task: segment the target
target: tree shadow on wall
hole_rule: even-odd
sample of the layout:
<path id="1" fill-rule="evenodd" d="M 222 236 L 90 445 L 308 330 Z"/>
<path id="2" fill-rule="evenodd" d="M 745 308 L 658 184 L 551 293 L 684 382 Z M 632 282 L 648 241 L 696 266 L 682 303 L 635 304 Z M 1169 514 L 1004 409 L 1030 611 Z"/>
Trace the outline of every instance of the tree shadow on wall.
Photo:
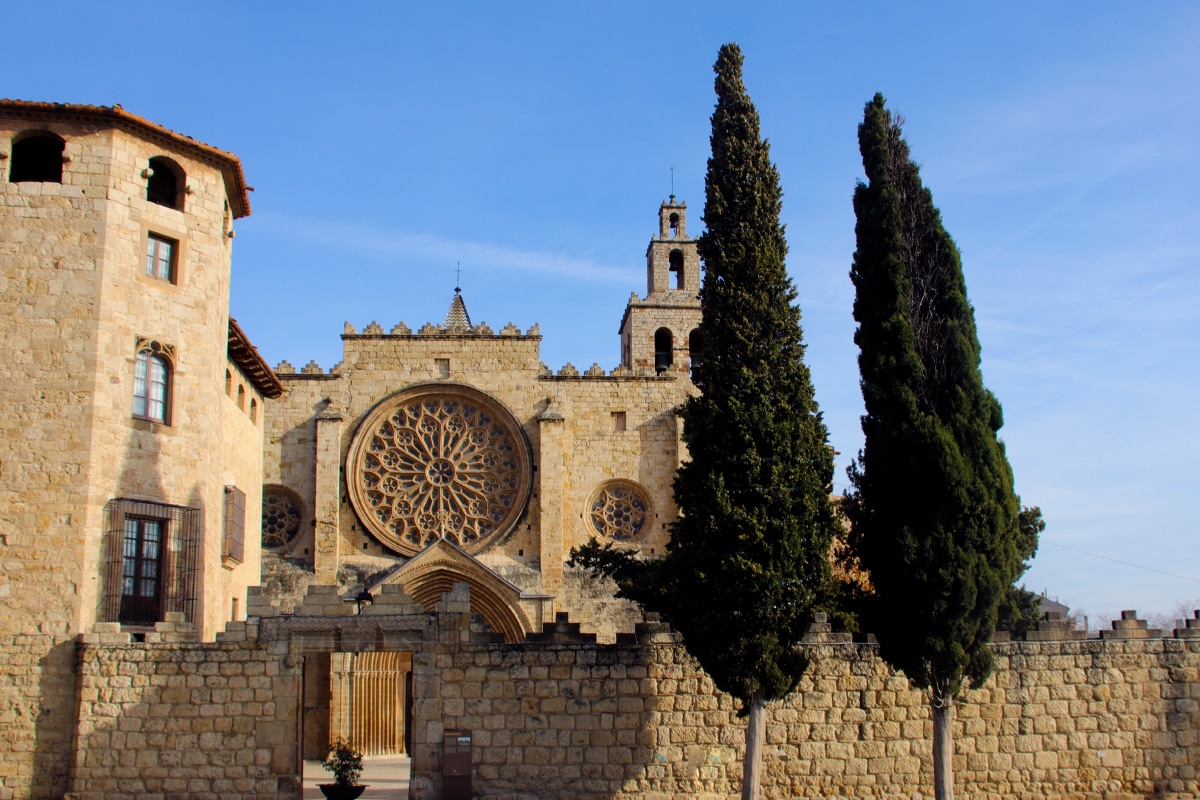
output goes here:
<path id="1" fill-rule="evenodd" d="M 53 635 L 51 647 L 39 657 L 38 701 L 15 709 L 18 714 L 26 713 L 32 716 L 34 725 L 32 798 L 38 800 L 42 798 L 61 797 L 67 791 L 72 764 L 74 728 L 79 714 L 80 689 L 76 676 L 77 645 L 74 636 Z"/>

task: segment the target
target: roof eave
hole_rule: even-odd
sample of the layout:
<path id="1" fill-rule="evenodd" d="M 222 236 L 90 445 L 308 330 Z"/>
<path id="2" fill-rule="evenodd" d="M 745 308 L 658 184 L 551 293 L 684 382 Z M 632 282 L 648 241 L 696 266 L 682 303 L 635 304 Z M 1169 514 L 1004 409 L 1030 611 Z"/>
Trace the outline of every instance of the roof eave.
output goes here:
<path id="1" fill-rule="evenodd" d="M 278 377 L 253 346 L 234 318 L 230 317 L 227 352 L 228 358 L 236 364 L 264 397 L 272 399 L 280 397 L 284 392 L 283 384 Z"/>
<path id="2" fill-rule="evenodd" d="M 224 177 L 233 216 L 238 219 L 250 215 L 249 189 L 240 160 L 237 156 L 179 133 L 125 110 L 119 105 L 103 106 L 0 99 L 0 116 L 27 119 L 34 121 L 68 121 L 101 123 L 177 149 L 197 160 L 219 169 Z"/>

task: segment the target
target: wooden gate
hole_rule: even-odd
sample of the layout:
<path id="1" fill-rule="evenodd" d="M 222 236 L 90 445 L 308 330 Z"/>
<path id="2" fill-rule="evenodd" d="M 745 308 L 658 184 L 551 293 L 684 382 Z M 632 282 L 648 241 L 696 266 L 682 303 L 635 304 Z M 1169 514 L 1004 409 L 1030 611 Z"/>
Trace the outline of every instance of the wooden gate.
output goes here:
<path id="1" fill-rule="evenodd" d="M 331 666 L 330 741 L 341 736 L 366 756 L 405 753 L 405 678 L 411 667 L 411 654 L 396 652 L 367 652 L 363 653 L 333 653 Z"/>

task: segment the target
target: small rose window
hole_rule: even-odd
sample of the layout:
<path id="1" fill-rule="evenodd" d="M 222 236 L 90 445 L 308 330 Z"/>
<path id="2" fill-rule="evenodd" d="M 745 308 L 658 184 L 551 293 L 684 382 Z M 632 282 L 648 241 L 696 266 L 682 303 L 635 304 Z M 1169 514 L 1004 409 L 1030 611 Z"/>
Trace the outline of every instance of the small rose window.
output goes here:
<path id="1" fill-rule="evenodd" d="M 268 548 L 279 548 L 293 541 L 299 532 L 303 515 L 303 505 L 294 492 L 281 486 L 265 486 L 263 492 L 262 533 L 262 546 Z"/>
<path id="2" fill-rule="evenodd" d="M 646 528 L 651 515 L 651 507 L 647 494 L 641 486 L 629 481 L 613 481 L 602 485 L 597 491 L 589 505 L 591 525 L 594 532 L 603 538 L 615 541 L 629 541 L 640 535 Z"/>

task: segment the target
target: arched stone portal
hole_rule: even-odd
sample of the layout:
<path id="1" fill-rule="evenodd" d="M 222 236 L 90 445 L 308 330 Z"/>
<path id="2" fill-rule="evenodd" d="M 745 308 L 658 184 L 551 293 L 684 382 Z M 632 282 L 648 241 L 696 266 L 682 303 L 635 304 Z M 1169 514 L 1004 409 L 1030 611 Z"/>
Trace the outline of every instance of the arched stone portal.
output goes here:
<path id="1" fill-rule="evenodd" d="M 470 608 L 473 613 L 481 613 L 493 632 L 502 634 L 507 643 L 525 642 L 526 634 L 535 630 L 522 606 L 522 601 L 531 602 L 541 599 L 526 594 L 518 587 L 500 577 L 460 548 L 445 540 L 440 540 L 426 548 L 395 573 L 384 580 L 380 584 L 402 584 L 405 592 L 428 611 L 433 612 L 445 593 L 452 591 L 455 583 L 467 583 L 470 587 Z"/>

